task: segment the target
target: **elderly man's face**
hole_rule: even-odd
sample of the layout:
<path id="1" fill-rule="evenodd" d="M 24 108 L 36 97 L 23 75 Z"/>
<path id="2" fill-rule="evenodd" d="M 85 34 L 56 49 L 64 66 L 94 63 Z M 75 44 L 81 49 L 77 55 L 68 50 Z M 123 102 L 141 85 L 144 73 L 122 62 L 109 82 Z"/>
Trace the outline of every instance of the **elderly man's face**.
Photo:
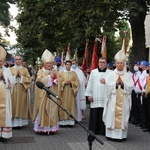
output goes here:
<path id="1" fill-rule="evenodd" d="M 44 64 L 44 68 L 48 70 L 51 70 L 53 66 L 53 62 L 45 62 Z"/>
<path id="2" fill-rule="evenodd" d="M 123 71 L 125 64 L 125 62 L 116 62 L 116 67 L 118 71 Z"/>

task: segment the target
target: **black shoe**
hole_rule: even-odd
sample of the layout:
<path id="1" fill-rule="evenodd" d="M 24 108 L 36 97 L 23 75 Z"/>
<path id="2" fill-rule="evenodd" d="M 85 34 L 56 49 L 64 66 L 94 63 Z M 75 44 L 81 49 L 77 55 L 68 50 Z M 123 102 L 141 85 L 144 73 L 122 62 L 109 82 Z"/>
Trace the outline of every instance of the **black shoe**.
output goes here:
<path id="1" fill-rule="evenodd" d="M 143 132 L 150 132 L 150 129 L 144 129 Z"/>
<path id="2" fill-rule="evenodd" d="M 136 127 L 141 127 L 141 124 L 135 124 Z"/>
<path id="3" fill-rule="evenodd" d="M 125 140 L 123 139 L 113 139 L 114 142 L 123 142 Z"/>
<path id="4" fill-rule="evenodd" d="M 145 126 L 141 126 L 141 129 L 146 129 L 146 127 Z"/>
<path id="5" fill-rule="evenodd" d="M 0 139 L 1 142 L 4 142 L 5 140 L 2 136 Z"/>
<path id="6" fill-rule="evenodd" d="M 18 127 L 14 127 L 12 128 L 18 130 L 22 129 L 22 126 L 16 126 Z"/>
<path id="7" fill-rule="evenodd" d="M 134 125 L 140 124 L 141 123 L 136 121 L 132 121 L 130 122 Z"/>
<path id="8" fill-rule="evenodd" d="M 104 137 L 108 140 L 110 140 L 112 139 L 108 137 Z"/>
<path id="9" fill-rule="evenodd" d="M 106 137 L 106 139 L 110 141 L 114 141 L 115 140 L 109 137 Z"/>

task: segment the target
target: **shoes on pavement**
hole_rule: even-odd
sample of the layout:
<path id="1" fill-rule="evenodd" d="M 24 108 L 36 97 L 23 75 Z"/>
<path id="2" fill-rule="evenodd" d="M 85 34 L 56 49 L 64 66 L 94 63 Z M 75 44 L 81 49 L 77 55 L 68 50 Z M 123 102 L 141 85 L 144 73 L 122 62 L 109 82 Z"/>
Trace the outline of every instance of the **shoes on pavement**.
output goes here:
<path id="1" fill-rule="evenodd" d="M 146 127 L 145 126 L 141 126 L 141 129 L 146 129 Z"/>
<path id="2" fill-rule="evenodd" d="M 144 129 L 143 132 L 150 132 L 150 129 Z"/>
<path id="3" fill-rule="evenodd" d="M 5 142 L 5 139 L 2 137 L 0 137 L 0 140 L 1 142 Z"/>
<path id="4" fill-rule="evenodd" d="M 143 125 L 139 124 L 135 124 L 136 127 L 141 127 Z"/>

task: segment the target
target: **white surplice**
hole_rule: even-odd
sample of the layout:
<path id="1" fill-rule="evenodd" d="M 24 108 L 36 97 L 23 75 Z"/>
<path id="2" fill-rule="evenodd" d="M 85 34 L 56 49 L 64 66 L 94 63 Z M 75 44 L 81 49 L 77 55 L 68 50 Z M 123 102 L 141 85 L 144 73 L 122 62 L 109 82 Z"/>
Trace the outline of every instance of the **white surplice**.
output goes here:
<path id="1" fill-rule="evenodd" d="M 89 96 L 93 97 L 93 102 L 90 102 L 90 107 L 93 108 L 104 107 L 104 101 L 105 103 L 104 94 L 105 88 L 105 84 L 100 83 L 100 79 L 104 78 L 105 80 L 106 78 L 110 72 L 112 72 L 111 70 L 107 69 L 106 72 L 99 72 L 98 69 L 93 69 L 91 73 L 88 81 L 87 87 L 85 92 L 85 96 Z"/>
<path id="2" fill-rule="evenodd" d="M 114 71 L 109 74 L 106 80 L 106 86 L 105 99 L 105 103 L 103 115 L 103 120 L 105 124 L 106 128 L 106 137 L 116 139 L 122 139 L 127 138 L 128 125 L 130 113 L 131 107 L 131 93 L 134 87 L 134 84 L 131 75 L 124 71 L 119 72 L 116 68 Z M 116 91 L 117 93 L 116 84 L 116 76 L 117 76 L 119 75 L 123 76 L 124 88 L 125 89 L 121 89 L 121 92 L 123 96 L 122 114 L 121 127 L 120 129 L 116 129 L 115 126 L 115 118 L 116 100 Z"/>

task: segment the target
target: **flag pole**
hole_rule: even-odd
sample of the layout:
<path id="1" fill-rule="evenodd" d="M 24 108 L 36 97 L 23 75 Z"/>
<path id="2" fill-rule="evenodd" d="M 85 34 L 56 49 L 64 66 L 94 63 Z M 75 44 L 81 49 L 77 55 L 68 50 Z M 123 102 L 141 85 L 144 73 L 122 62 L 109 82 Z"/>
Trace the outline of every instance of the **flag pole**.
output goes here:
<path id="1" fill-rule="evenodd" d="M 126 30 L 125 29 L 124 34 L 123 43 L 122 48 L 122 50 L 123 48 L 125 55 L 127 51 L 126 42 L 126 38 L 128 31 Z"/>
<path id="2" fill-rule="evenodd" d="M 89 39 L 86 39 L 86 43 L 85 52 L 86 57 L 85 55 L 86 59 L 86 64 L 88 68 L 88 49 Z M 86 69 L 87 69 L 87 68 L 86 67 Z"/>
<path id="3" fill-rule="evenodd" d="M 84 40 L 86 41 L 85 45 L 85 49 L 83 57 L 82 66 L 82 71 L 86 71 L 88 64 L 87 57 L 88 59 L 88 47 L 89 39 Z"/>
<path id="4" fill-rule="evenodd" d="M 102 39 L 101 49 L 101 53 L 102 57 L 108 58 L 107 57 L 106 44 L 106 38 L 107 38 L 105 34 Z"/>

